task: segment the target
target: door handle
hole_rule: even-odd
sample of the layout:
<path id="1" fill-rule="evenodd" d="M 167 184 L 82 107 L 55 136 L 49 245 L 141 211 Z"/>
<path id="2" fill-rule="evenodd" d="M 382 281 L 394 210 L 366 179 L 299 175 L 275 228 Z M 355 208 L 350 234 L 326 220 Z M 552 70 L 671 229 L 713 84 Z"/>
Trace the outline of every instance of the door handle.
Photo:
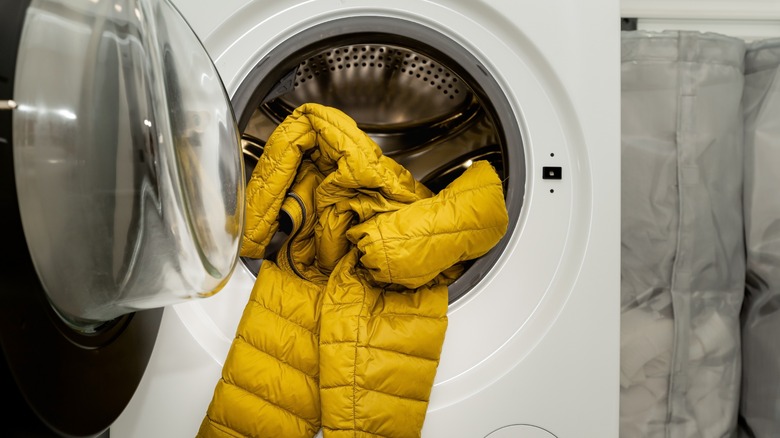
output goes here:
<path id="1" fill-rule="evenodd" d="M 15 109 L 18 105 L 14 100 L 0 100 L 0 110 L 11 110 Z"/>

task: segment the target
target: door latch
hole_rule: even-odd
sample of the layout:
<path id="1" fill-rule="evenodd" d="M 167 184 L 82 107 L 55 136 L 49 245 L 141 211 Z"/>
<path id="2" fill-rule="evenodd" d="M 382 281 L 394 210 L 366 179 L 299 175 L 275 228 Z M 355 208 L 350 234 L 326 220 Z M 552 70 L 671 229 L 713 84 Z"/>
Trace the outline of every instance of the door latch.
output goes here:
<path id="1" fill-rule="evenodd" d="M 542 178 L 545 179 L 559 180 L 562 179 L 562 168 L 557 166 L 544 166 L 542 172 Z"/>

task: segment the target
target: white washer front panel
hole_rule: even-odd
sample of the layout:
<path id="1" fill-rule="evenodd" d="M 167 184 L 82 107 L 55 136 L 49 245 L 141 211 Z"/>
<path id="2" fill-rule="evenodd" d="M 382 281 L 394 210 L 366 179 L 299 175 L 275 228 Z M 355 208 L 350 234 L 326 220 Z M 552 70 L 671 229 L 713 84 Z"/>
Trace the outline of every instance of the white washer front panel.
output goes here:
<path id="1" fill-rule="evenodd" d="M 242 33 L 245 17 L 262 17 L 264 6 L 260 3 L 250 4 L 235 21 L 225 24 L 234 30 L 233 43 L 214 58 L 230 93 L 236 90 L 250 69 L 281 41 L 293 38 L 301 29 L 335 19 L 359 15 L 392 17 L 417 22 L 437 30 L 458 42 L 474 54 L 498 81 L 518 115 L 523 130 L 528 176 L 524 209 L 507 250 L 495 269 L 471 292 L 453 306 L 441 364 L 437 374 L 437 387 L 455 386 L 454 379 L 467 372 L 486 373 L 467 388 L 458 388 L 448 402 L 478 390 L 485 384 L 485 379 L 494 380 L 513 366 L 513 362 L 501 361 L 488 371 L 478 365 L 504 346 L 533 314 L 538 321 L 535 333 L 543 333 L 553 320 L 571 290 L 584 254 L 590 219 L 590 179 L 585 145 L 578 126 L 562 123 L 564 118 L 576 121 L 571 105 L 567 101 L 551 102 L 550 97 L 557 98 L 554 72 L 527 39 L 518 33 L 519 46 L 507 44 L 473 19 L 484 13 L 485 7 L 461 6 L 458 11 L 435 4 L 412 1 L 395 1 L 393 10 L 351 1 L 346 8 L 333 1 L 317 1 L 279 11 L 265 21 L 257 20 Z M 563 181 L 543 182 L 540 175 L 541 166 L 552 162 L 563 167 L 566 176 Z M 482 19 L 492 27 L 513 26 L 497 11 L 488 9 L 489 15 Z M 525 351 L 514 360 L 519 361 L 541 337 L 534 334 L 524 339 Z M 538 308 L 544 296 L 556 301 L 555 305 Z M 531 52 L 525 59 L 517 54 Z"/>
<path id="2" fill-rule="evenodd" d="M 616 0 L 585 2 L 570 0 L 535 2 L 531 8 L 511 1 L 429 1 L 397 0 L 392 2 L 317 0 L 290 6 L 288 2 L 251 2 L 227 16 L 221 3 L 178 0 L 177 5 L 203 39 L 231 95 L 252 68 L 276 46 L 306 28 L 335 19 L 363 15 L 401 18 L 435 29 L 469 50 L 504 90 L 522 129 L 527 169 L 524 205 L 506 250 L 490 273 L 469 293 L 454 304 L 423 436 L 483 436 L 511 424 L 538 425 L 560 437 L 583 436 L 616 437 L 618 419 L 619 241 L 619 7 Z M 185 327 L 190 339 L 180 339 L 180 346 L 157 346 L 148 373 L 128 411 L 112 430 L 112 437 L 144 435 L 122 433 L 129 426 L 160 436 L 155 418 L 139 414 L 168 410 L 178 402 L 177 384 L 188 395 L 189 420 L 180 419 L 181 434 L 172 430 L 164 436 L 193 436 L 205 411 L 254 279 L 241 265 L 227 287 L 214 297 L 165 310 L 165 319 Z M 173 385 L 174 375 L 155 367 L 154 360 L 176 362 L 177 349 L 201 348 L 203 352 L 189 354 L 195 362 L 207 358 L 208 364 L 179 364 L 181 368 L 209 369 Z M 546 164 L 563 167 L 563 181 L 542 180 L 540 172 Z M 158 401 L 142 394 L 169 385 Z M 207 19 L 218 12 L 227 18 L 217 26 Z"/>

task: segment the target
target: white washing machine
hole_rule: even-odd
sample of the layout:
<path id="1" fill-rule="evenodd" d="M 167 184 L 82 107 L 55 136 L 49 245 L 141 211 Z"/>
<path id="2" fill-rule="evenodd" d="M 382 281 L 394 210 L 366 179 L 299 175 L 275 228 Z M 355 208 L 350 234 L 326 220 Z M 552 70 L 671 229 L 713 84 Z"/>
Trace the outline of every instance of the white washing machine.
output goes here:
<path id="1" fill-rule="evenodd" d="M 248 170 L 272 127 L 299 102 L 317 101 L 344 109 L 391 155 L 427 183 L 443 184 L 472 159 L 490 159 L 504 179 L 510 226 L 506 236 L 488 255 L 473 263 L 450 291 L 449 325 L 422 435 L 426 437 L 550 438 L 618 436 L 620 197 L 619 5 L 617 0 L 522 2 L 495 0 L 398 0 L 388 3 L 363 0 L 313 0 L 302 2 L 233 0 L 220 2 L 177 0 L 173 1 L 209 54 L 229 96 L 241 138 Z M 133 397 L 109 428 L 110 437 L 194 437 L 209 403 L 238 322 L 255 280 L 256 261 L 241 260 L 220 292 L 211 297 L 165 306 L 151 357 Z M 117 13 L 136 6 L 139 20 L 150 11 L 165 9 L 165 2 L 145 1 L 114 2 Z M 178 78 L 182 90 L 212 79 L 195 73 Z M 167 52 L 188 49 L 162 44 L 159 58 L 164 66 Z M 155 31 L 159 33 L 171 16 L 158 13 Z M 102 4 L 108 0 L 86 0 L 82 3 Z"/>
<path id="2" fill-rule="evenodd" d="M 424 437 L 617 437 L 619 339 L 619 31 L 618 1 L 579 2 L 574 0 L 541 2 L 479 1 L 395 1 L 385 4 L 369 1 L 251 2 L 235 1 L 218 3 L 178 0 L 175 4 L 205 44 L 232 98 L 239 125 L 252 126 L 246 119 L 250 89 L 278 63 L 289 69 L 323 50 L 381 43 L 417 52 L 446 51 L 427 56 L 471 61 L 470 74 L 486 88 L 490 81 L 505 98 L 500 110 L 515 120 L 518 136 L 508 135 L 509 147 L 521 148 L 525 171 L 510 175 L 515 205 L 509 204 L 513 222 L 502 252 L 471 288 L 451 304 L 448 330 L 423 432 Z M 210 299 L 166 308 L 158 341 L 149 366 L 133 400 L 111 429 L 112 437 L 193 436 L 204 414 L 255 276 L 241 263 L 227 288 Z M 560 179 L 546 179 L 542 171 L 546 166 L 561 172 Z"/>

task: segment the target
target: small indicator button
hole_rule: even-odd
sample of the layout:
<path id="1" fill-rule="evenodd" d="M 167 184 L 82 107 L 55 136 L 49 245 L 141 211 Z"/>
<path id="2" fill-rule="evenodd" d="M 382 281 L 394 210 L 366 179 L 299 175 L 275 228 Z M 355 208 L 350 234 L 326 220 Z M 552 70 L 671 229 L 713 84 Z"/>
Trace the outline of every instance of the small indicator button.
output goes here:
<path id="1" fill-rule="evenodd" d="M 542 178 L 547 179 L 558 180 L 562 179 L 562 167 L 547 166 L 543 166 Z"/>

